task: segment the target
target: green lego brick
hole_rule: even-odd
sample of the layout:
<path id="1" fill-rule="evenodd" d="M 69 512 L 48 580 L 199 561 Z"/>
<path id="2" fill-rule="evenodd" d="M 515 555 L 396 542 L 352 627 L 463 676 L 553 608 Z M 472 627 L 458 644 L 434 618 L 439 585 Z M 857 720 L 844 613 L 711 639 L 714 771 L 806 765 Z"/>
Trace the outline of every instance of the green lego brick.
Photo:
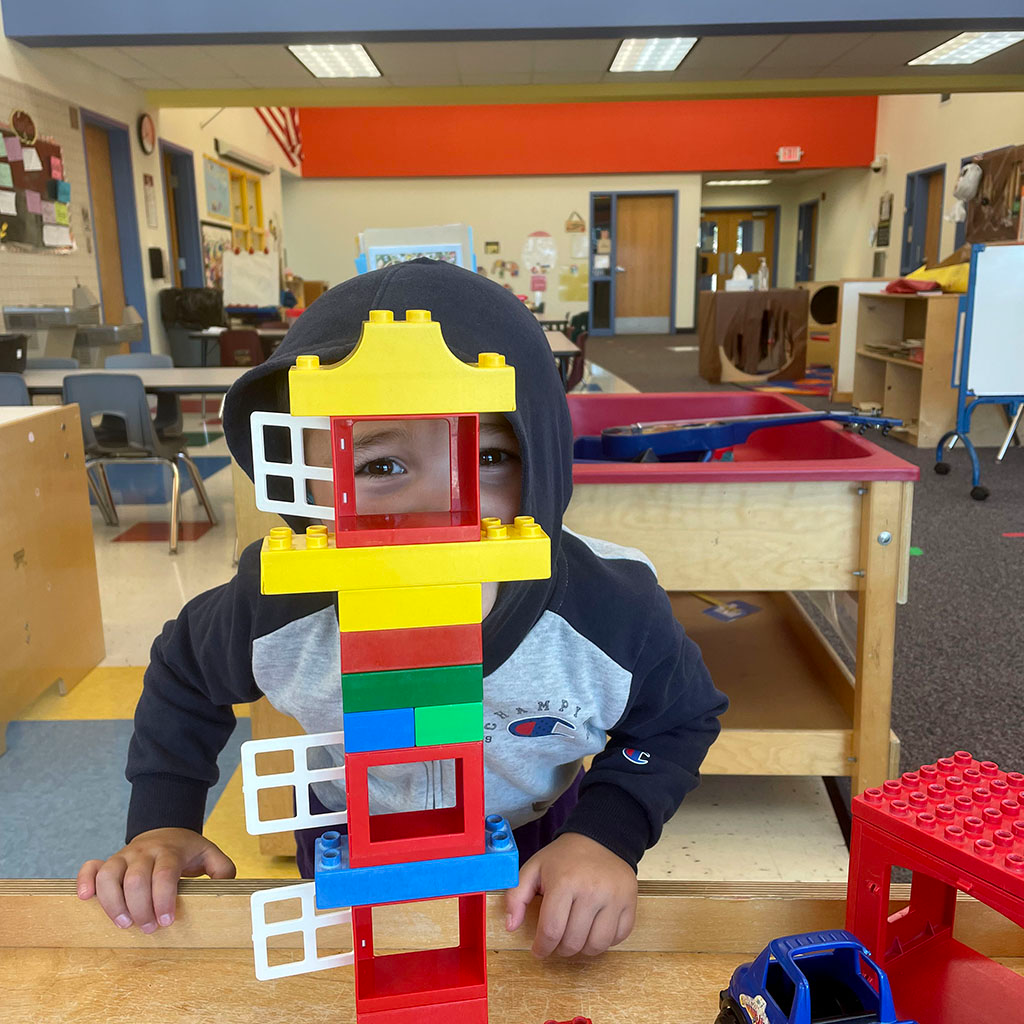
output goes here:
<path id="1" fill-rule="evenodd" d="M 453 704 L 482 701 L 482 664 L 475 664 L 344 674 L 342 678 L 344 708 L 346 712 L 371 711 Z"/>
<path id="2" fill-rule="evenodd" d="M 482 702 L 415 707 L 415 738 L 416 746 L 427 746 L 482 741 L 483 737 Z"/>

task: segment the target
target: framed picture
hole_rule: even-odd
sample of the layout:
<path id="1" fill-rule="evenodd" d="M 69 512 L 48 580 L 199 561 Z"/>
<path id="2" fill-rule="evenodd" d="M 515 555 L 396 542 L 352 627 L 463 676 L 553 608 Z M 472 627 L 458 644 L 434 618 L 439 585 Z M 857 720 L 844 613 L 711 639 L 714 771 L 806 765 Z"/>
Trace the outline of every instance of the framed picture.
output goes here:
<path id="1" fill-rule="evenodd" d="M 223 288 L 223 259 L 225 250 L 231 249 L 232 235 L 230 225 L 201 221 L 200 225 L 204 272 L 204 283 L 206 287 Z"/>
<path id="2" fill-rule="evenodd" d="M 485 254 L 500 254 L 500 243 L 497 241 L 485 241 Z"/>
<path id="3" fill-rule="evenodd" d="M 231 199 L 230 174 L 227 166 L 209 157 L 204 155 L 203 160 L 203 167 L 206 201 L 206 212 L 207 216 L 230 221 L 231 215 Z"/>
<path id="4" fill-rule="evenodd" d="M 461 267 L 465 267 L 462 245 L 457 243 L 392 246 L 370 247 L 367 251 L 367 270 L 374 270 L 423 257 L 445 262 L 453 263 Z"/>

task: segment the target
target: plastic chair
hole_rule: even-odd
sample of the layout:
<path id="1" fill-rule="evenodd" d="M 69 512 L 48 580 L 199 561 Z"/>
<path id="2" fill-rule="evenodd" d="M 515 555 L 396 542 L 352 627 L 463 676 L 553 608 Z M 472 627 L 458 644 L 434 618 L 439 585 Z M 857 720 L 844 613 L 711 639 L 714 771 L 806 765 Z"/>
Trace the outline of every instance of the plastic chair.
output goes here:
<path id="1" fill-rule="evenodd" d="M 264 361 L 263 349 L 258 331 L 250 329 L 231 329 L 223 331 L 219 338 L 221 366 L 254 366 Z"/>
<path id="2" fill-rule="evenodd" d="M 141 377 L 127 374 L 101 372 L 67 376 L 63 383 L 64 404 L 79 404 L 86 458 L 86 473 L 93 493 L 108 525 L 118 525 L 118 519 L 105 470 L 105 464 L 119 461 L 153 463 L 170 466 L 172 474 L 172 490 L 170 514 L 170 554 L 177 552 L 180 484 L 179 460 L 185 464 L 197 496 L 211 524 L 217 522 L 198 470 L 180 438 L 161 439 L 156 435 Z M 97 435 L 92 424 L 94 416 L 118 417 L 124 424 L 115 444 Z M 98 483 L 91 472 L 97 469 Z"/>
<path id="3" fill-rule="evenodd" d="M 156 413 L 154 424 L 158 437 L 164 440 L 181 437 L 183 433 L 183 420 L 181 399 L 179 395 L 170 393 L 161 393 L 157 395 Z M 104 362 L 105 369 L 123 370 L 137 368 L 174 368 L 173 360 L 170 355 L 150 353 L 131 353 L 107 356 Z M 100 430 L 105 429 L 101 423 Z"/>
<path id="4" fill-rule="evenodd" d="M 24 379 L 20 373 L 0 373 L 0 406 L 26 406 L 31 404 L 29 394 Z"/>
<path id="5" fill-rule="evenodd" d="M 80 364 L 78 358 L 68 357 L 38 357 L 26 359 L 26 370 L 67 369 L 78 369 Z"/>
<path id="6" fill-rule="evenodd" d="M 579 354 L 575 355 L 565 382 L 565 388 L 567 392 L 579 384 L 583 377 L 585 368 L 585 349 L 587 340 L 589 336 L 589 332 L 585 330 L 578 334 L 574 341 L 579 350 Z"/>

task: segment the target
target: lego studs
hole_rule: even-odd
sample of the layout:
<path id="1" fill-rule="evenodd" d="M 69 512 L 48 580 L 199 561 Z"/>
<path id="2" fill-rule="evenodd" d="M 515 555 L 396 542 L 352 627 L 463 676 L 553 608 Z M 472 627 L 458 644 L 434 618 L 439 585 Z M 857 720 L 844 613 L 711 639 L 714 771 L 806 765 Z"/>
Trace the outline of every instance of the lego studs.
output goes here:
<path id="1" fill-rule="evenodd" d="M 369 323 L 392 323 L 394 319 L 393 311 L 380 309 L 381 310 L 371 310 L 369 313 Z"/>
<path id="2" fill-rule="evenodd" d="M 324 549 L 328 547 L 328 534 L 326 526 L 320 524 L 307 527 L 306 532 L 306 546 L 307 550 Z"/>
<path id="3" fill-rule="evenodd" d="M 268 548 L 273 551 L 290 550 L 293 545 L 293 531 L 287 527 L 274 527 L 270 530 Z"/>
<path id="4" fill-rule="evenodd" d="M 318 369 L 320 364 L 318 355 L 301 355 L 296 358 L 296 369 L 303 370 L 314 370 Z"/>
<path id="5" fill-rule="evenodd" d="M 483 352 L 478 354 L 478 362 L 477 364 L 479 368 L 499 368 L 505 366 L 505 358 L 502 354 L 491 352 Z"/>

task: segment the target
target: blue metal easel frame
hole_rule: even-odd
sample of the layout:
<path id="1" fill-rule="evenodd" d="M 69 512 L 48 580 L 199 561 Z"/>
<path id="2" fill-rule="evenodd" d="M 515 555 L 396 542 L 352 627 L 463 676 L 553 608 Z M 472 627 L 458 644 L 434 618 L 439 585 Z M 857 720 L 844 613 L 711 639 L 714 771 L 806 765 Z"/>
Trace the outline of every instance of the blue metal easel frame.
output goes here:
<path id="1" fill-rule="evenodd" d="M 950 386 L 958 390 L 956 427 L 942 436 L 937 444 L 935 471 L 943 475 L 949 472 L 949 465 L 943 462 L 944 450 L 948 442 L 951 449 L 958 439 L 963 443 L 972 464 L 972 498 L 983 501 L 990 492 L 980 484 L 980 463 L 976 449 L 969 436 L 972 416 L 976 408 L 987 403 L 1006 406 L 1013 421 L 1024 402 L 1024 395 L 977 395 L 968 388 L 969 369 L 975 306 L 975 290 L 979 255 L 987 248 L 984 244 L 975 244 L 972 248 L 970 264 L 968 292 L 959 300 L 957 342 L 954 351 Z M 1013 425 L 1006 441 L 1010 441 L 1013 432 Z"/>

